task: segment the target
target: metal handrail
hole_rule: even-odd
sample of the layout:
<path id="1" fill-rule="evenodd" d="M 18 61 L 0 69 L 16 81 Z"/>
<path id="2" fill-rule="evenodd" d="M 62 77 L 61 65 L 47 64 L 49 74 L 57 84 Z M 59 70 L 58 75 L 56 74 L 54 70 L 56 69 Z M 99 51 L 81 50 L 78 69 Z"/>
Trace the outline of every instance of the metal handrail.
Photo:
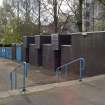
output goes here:
<path id="1" fill-rule="evenodd" d="M 12 72 L 16 72 L 18 69 L 19 68 L 23 66 L 22 64 L 18 65 Z"/>
<path id="2" fill-rule="evenodd" d="M 22 91 L 26 91 L 26 78 L 28 78 L 28 71 L 29 67 L 28 69 L 28 63 L 24 62 L 22 66 L 22 64 L 17 66 L 11 73 L 10 71 L 10 76 L 11 86 L 11 90 L 16 89 L 17 89 L 17 72 L 18 68 L 22 67 L 24 64 L 23 77 L 23 86 Z M 14 86 L 14 84 L 15 84 L 15 85 Z"/>
<path id="3" fill-rule="evenodd" d="M 17 66 L 16 67 L 12 72 L 10 72 L 11 87 L 11 90 L 13 90 L 13 82 L 15 85 L 14 89 L 15 88 L 16 90 L 17 86 L 17 72 L 18 68 L 22 67 L 24 65 L 21 64 Z M 14 83 L 14 81 L 15 81 L 15 82 Z"/>
<path id="4" fill-rule="evenodd" d="M 84 75 L 85 67 L 85 59 L 84 58 L 80 58 L 76 59 L 72 61 L 61 66 L 56 69 L 56 75 L 59 80 L 59 71 L 60 73 L 63 67 L 65 70 L 65 75 L 67 76 L 68 71 L 67 68 L 68 66 L 78 61 L 80 61 L 80 81 L 82 81 Z"/>

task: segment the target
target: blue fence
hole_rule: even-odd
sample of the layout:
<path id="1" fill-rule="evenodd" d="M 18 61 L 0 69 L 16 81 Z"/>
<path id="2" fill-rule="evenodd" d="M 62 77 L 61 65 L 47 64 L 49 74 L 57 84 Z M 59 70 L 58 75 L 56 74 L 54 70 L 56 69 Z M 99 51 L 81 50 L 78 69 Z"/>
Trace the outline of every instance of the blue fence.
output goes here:
<path id="1" fill-rule="evenodd" d="M 16 61 L 21 62 L 22 60 L 22 48 L 21 44 L 17 44 L 16 47 L 16 53 L 13 49 L 13 47 L 0 47 L 0 57 L 7 58 L 8 59 L 12 59 L 15 52 L 16 56 L 16 59 L 15 57 Z"/>
<path id="2" fill-rule="evenodd" d="M 22 50 L 21 45 L 16 45 L 16 59 L 18 62 L 22 61 Z"/>
<path id="3" fill-rule="evenodd" d="M 2 52 L 1 57 L 6 57 L 6 48 L 4 47 L 2 47 Z"/>
<path id="4" fill-rule="evenodd" d="M 9 59 L 12 59 L 12 47 L 6 47 L 5 50 L 5 57 Z"/>
<path id="5" fill-rule="evenodd" d="M 12 59 L 12 47 L 1 47 L 0 50 L 0 57 L 9 58 L 7 59 Z"/>
<path id="6" fill-rule="evenodd" d="M 0 46 L 0 57 L 2 57 L 2 48 Z"/>

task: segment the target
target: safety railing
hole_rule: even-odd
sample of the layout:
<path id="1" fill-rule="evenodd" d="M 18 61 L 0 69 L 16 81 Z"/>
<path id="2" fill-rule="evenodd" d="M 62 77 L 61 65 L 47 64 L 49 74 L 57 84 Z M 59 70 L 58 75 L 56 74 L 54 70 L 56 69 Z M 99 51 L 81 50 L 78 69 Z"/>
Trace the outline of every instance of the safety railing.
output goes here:
<path id="1" fill-rule="evenodd" d="M 56 77 L 58 81 L 61 74 L 63 67 L 64 69 L 64 73 L 66 78 L 68 75 L 68 66 L 70 66 L 70 65 L 79 61 L 80 66 L 79 70 L 80 69 L 79 73 L 80 71 L 79 79 L 81 82 L 84 76 L 85 68 L 85 59 L 83 58 L 80 58 L 76 59 L 68 63 L 61 66 L 56 69 Z"/>
<path id="2" fill-rule="evenodd" d="M 18 82 L 22 82 L 21 86 L 22 85 L 20 88 L 21 88 L 24 93 L 26 90 L 27 85 L 26 84 L 26 80 L 28 79 L 29 67 L 29 63 L 24 62 L 24 63 L 17 66 L 10 74 L 11 88 L 11 90 L 18 89 Z M 16 76 L 20 76 L 21 74 L 21 80 L 20 81 L 16 78 L 19 78 Z M 21 72 L 19 75 L 18 72 Z"/>

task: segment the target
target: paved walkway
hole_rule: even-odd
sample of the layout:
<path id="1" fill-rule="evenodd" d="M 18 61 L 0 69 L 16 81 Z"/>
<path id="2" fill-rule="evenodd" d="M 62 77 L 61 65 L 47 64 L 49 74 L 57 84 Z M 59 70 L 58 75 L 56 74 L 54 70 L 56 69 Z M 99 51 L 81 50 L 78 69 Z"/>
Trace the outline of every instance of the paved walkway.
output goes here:
<path id="1" fill-rule="evenodd" d="M 74 81 L 74 82 L 69 81 L 71 82 L 58 83 L 41 86 L 31 87 L 27 89 L 27 95 L 22 95 L 18 90 L 13 92 L 6 90 L 10 89 L 10 84 L 9 75 L 12 70 L 17 66 L 17 64 L 12 62 L 12 61 L 0 59 L 0 105 L 105 105 L 105 75 L 102 76 L 98 76 L 94 78 L 90 78 L 83 80 L 83 82 Z M 7 98 L 2 98 L 5 97 Z M 4 91 L 6 92 L 3 92 Z"/>
<path id="2" fill-rule="evenodd" d="M 55 74 L 54 73 L 52 74 L 45 70 L 44 70 L 41 68 L 34 67 L 30 66 L 30 68 L 29 77 L 27 82 L 27 86 L 36 86 L 45 84 L 52 83 L 56 82 Z M 11 88 L 10 83 L 11 85 L 10 80 L 10 72 L 14 70 L 18 65 L 21 65 L 17 63 L 7 59 L 0 58 L 0 92 L 6 91 L 10 90 L 10 86 Z M 23 85 L 23 66 L 19 68 L 18 67 L 17 74 L 17 82 L 18 88 L 21 88 Z"/>
<path id="3" fill-rule="evenodd" d="M 6 91 L 10 89 L 10 72 L 18 65 L 16 63 L 9 60 L 7 60 L 0 58 L 0 93 L 2 91 Z"/>
<path id="4" fill-rule="evenodd" d="M 27 95 L 15 96 L 4 99 L 3 98 L 0 102 L 1 103 L 0 105 L 105 105 L 105 76 L 99 76 L 101 77 L 96 77 L 95 79 L 93 78 L 87 79 L 80 83 L 72 84 L 69 86 L 69 84 L 66 86 L 64 86 L 60 84 L 59 83 L 58 87 L 54 87 L 50 89 L 43 91 L 32 93 L 31 93 Z M 68 83 L 70 83 L 69 81 Z"/>

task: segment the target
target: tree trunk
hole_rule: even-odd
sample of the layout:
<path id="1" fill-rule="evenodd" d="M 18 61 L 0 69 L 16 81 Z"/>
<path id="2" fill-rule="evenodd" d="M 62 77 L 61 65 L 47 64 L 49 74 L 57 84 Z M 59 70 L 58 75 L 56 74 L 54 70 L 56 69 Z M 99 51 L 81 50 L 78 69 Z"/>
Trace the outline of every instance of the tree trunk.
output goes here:
<path id="1" fill-rule="evenodd" d="M 82 29 L 82 11 L 83 7 L 82 9 L 83 1 L 84 0 L 79 0 L 79 15 L 77 24 L 80 32 L 84 31 Z"/>
<path id="2" fill-rule="evenodd" d="M 59 32 L 58 31 L 58 18 L 57 14 L 58 16 L 57 11 L 57 0 L 53 0 L 54 12 L 54 23 L 55 33 Z"/>

